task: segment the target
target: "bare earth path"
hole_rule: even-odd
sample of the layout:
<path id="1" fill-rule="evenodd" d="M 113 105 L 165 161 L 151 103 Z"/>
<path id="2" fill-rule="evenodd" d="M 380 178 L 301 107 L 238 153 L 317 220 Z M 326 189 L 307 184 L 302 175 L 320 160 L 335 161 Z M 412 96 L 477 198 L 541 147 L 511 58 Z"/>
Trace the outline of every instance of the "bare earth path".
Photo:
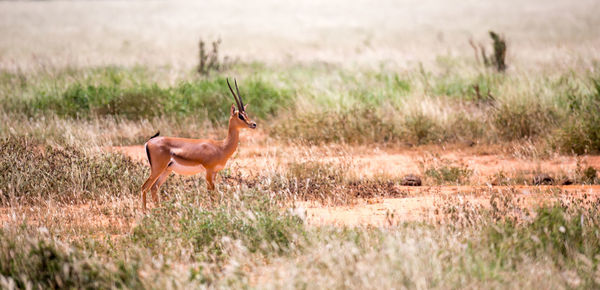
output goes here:
<path id="1" fill-rule="evenodd" d="M 436 219 L 435 211 L 444 205 L 444 200 L 453 199 L 452 205 L 467 204 L 484 208 L 490 208 L 490 200 L 493 194 L 509 194 L 518 201 L 519 206 L 524 209 L 532 209 L 545 203 L 556 199 L 585 194 L 591 197 L 600 197 L 600 185 L 586 186 L 527 186 L 509 187 L 499 186 L 491 188 L 481 187 L 467 187 L 445 186 L 413 188 L 409 189 L 422 194 L 403 198 L 370 199 L 358 205 L 350 206 L 324 207 L 317 204 L 305 203 L 300 205 L 305 211 L 307 223 L 314 225 L 327 224 L 353 226 L 360 225 L 385 226 L 408 221 L 420 221 Z"/>
<path id="2" fill-rule="evenodd" d="M 437 162 L 447 161 L 455 165 L 462 166 L 471 170 L 476 178 L 475 183 L 485 184 L 491 177 L 501 171 L 508 175 L 518 173 L 530 175 L 534 172 L 542 172 L 553 175 L 570 172 L 576 170 L 578 159 L 572 156 L 556 156 L 549 159 L 521 159 L 496 153 L 489 153 L 476 148 L 445 150 L 438 148 L 428 150 L 422 149 L 407 149 L 401 150 L 355 147 L 339 149 L 332 148 L 323 152 L 305 152 L 314 150 L 310 149 L 283 151 L 275 151 L 282 149 L 253 145 L 249 146 L 244 145 L 228 164 L 242 171 L 260 171 L 279 164 L 300 160 L 306 155 L 318 156 L 320 161 L 343 162 L 348 162 L 352 164 L 351 168 L 355 173 L 366 176 L 381 175 L 401 177 L 406 174 L 420 172 L 421 166 Z M 122 153 L 136 160 L 146 161 L 145 151 L 142 145 L 107 148 L 109 150 Z M 600 155 L 586 155 L 579 158 L 579 163 L 588 166 L 600 167 Z"/>
<path id="3" fill-rule="evenodd" d="M 524 208 L 531 208 L 554 199 L 577 195 L 600 196 L 600 185 L 588 186 L 575 185 L 565 186 L 490 186 L 485 183 L 493 175 L 501 170 L 508 174 L 518 172 L 546 172 L 550 174 L 575 171 L 578 162 L 587 166 L 600 167 L 600 156 L 582 156 L 578 161 L 575 157 L 559 156 L 548 159 L 525 160 L 496 153 L 483 153 L 472 148 L 448 150 L 435 149 L 431 150 L 397 150 L 355 147 L 345 148 L 301 148 L 281 149 L 287 146 L 268 147 L 249 144 L 241 148 L 228 166 L 245 174 L 252 174 L 274 167 L 312 158 L 322 161 L 339 162 L 352 162 L 351 170 L 366 176 L 381 174 L 392 177 L 400 177 L 405 174 L 422 172 L 419 163 L 440 159 L 448 160 L 454 164 L 460 164 L 472 170 L 479 179 L 473 182 L 478 186 L 438 186 L 400 187 L 401 192 L 407 192 L 409 196 L 402 198 L 378 198 L 359 200 L 353 206 L 326 206 L 311 202 L 296 203 L 296 211 L 305 216 L 308 224 L 313 225 L 329 224 L 340 225 L 364 225 L 383 226 L 404 221 L 421 221 L 434 218 L 434 213 L 446 200 L 451 199 L 453 204 L 466 203 L 483 207 L 489 207 L 492 194 L 508 194 L 519 200 L 519 204 Z M 141 217 L 141 213 L 127 216 L 120 215 L 118 209 L 125 204 L 132 212 L 137 212 L 138 200 L 134 195 L 123 200 L 113 200 L 114 204 L 56 205 L 30 207 L 18 206 L 0 208 L 0 225 L 17 222 L 24 219 L 29 223 L 43 227 L 49 223 L 78 220 L 83 222 L 74 226 L 73 232 L 96 232 L 111 235 L 117 235 L 128 232 Z M 124 154 L 140 162 L 147 162 L 143 146 L 105 148 Z"/>
<path id="4" fill-rule="evenodd" d="M 519 199 L 523 208 L 531 208 L 561 196 L 586 194 L 590 196 L 600 196 L 600 186 L 582 186 L 578 185 L 564 186 L 483 186 L 438 186 L 406 187 L 401 190 L 410 192 L 409 197 L 401 198 L 384 198 L 363 200 L 352 206 L 326 207 L 319 204 L 306 202 L 297 205 L 300 212 L 306 216 L 307 224 L 364 225 L 382 226 L 392 223 L 430 219 L 438 206 L 448 197 L 457 198 L 462 202 L 466 202 L 483 207 L 489 207 L 489 201 L 492 194 L 508 193 Z M 351 161 L 354 172 L 369 176 L 380 174 L 399 177 L 405 174 L 420 172 L 420 164 L 444 160 L 469 168 L 478 179 L 475 183 L 484 184 L 495 174 L 502 170 L 505 174 L 541 172 L 552 174 L 568 173 L 574 171 L 579 163 L 598 168 L 600 164 L 600 156 L 585 156 L 578 158 L 567 156 L 558 156 L 548 159 L 525 160 L 496 153 L 474 152 L 479 149 L 470 148 L 455 150 L 384 150 L 368 148 L 346 148 L 342 150 L 327 150 L 313 154 L 320 156 L 320 160 L 336 162 Z M 281 152 L 260 146 L 250 145 L 242 148 L 228 165 L 244 172 L 265 170 L 274 165 L 288 162 L 292 159 L 301 160 L 310 149 L 303 149 L 303 152 Z M 109 147 L 109 150 L 119 152 L 131 157 L 135 160 L 145 161 L 145 153 L 142 146 Z"/>

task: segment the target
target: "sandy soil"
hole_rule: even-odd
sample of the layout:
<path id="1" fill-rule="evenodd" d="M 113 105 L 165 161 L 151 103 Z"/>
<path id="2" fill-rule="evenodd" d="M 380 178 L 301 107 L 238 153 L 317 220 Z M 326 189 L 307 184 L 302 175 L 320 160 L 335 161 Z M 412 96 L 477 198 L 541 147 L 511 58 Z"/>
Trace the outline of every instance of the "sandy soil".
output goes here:
<path id="1" fill-rule="evenodd" d="M 600 167 L 600 156 L 585 156 L 577 158 L 569 156 L 556 156 L 550 159 L 525 160 L 499 153 L 490 153 L 480 148 L 467 148 L 447 150 L 442 148 L 414 149 L 387 149 L 354 147 L 346 148 L 328 148 L 317 150 L 309 148 L 293 148 L 288 151 L 280 151 L 282 146 L 277 149 L 251 144 L 240 148 L 234 159 L 230 161 L 229 166 L 246 174 L 267 169 L 290 160 L 301 160 L 308 155 L 318 156 L 319 161 L 350 162 L 355 173 L 369 176 L 380 175 L 400 177 L 405 174 L 421 172 L 420 165 L 444 160 L 472 169 L 477 183 L 483 186 L 440 186 L 402 187 L 402 191 L 410 193 L 404 198 L 380 198 L 363 200 L 352 206 L 329 207 L 307 202 L 297 204 L 294 211 L 306 217 L 307 223 L 311 225 L 329 224 L 350 226 L 361 225 L 384 226 L 404 221 L 417 221 L 435 218 L 434 212 L 444 198 L 450 196 L 484 207 L 489 207 L 492 194 L 508 193 L 520 199 L 522 208 L 532 208 L 552 199 L 573 195 L 587 194 L 593 196 L 600 196 L 600 186 L 583 186 L 579 185 L 563 186 L 491 186 L 485 183 L 501 170 L 507 174 L 531 174 L 535 172 L 543 172 L 556 175 L 565 174 L 575 171 L 577 163 Z M 145 153 L 142 146 L 125 146 L 106 149 L 124 154 L 136 160 L 145 161 Z"/>
<path id="2" fill-rule="evenodd" d="M 571 156 L 556 156 L 550 159 L 520 159 L 500 153 L 489 153 L 479 148 L 467 148 L 448 150 L 441 148 L 413 149 L 384 149 L 368 147 L 328 148 L 317 150 L 313 148 L 292 148 L 288 151 L 278 151 L 281 147 L 273 148 L 256 145 L 244 146 L 239 148 L 237 155 L 229 161 L 228 165 L 247 174 L 272 168 L 278 164 L 315 158 L 323 162 L 343 162 L 350 163 L 350 169 L 358 176 L 370 177 L 380 175 L 394 177 L 401 177 L 407 174 L 419 174 L 421 167 L 442 162 L 448 162 L 454 166 L 465 167 L 473 171 L 474 182 L 478 184 L 484 184 L 491 180 L 497 173 L 502 172 L 508 176 L 518 174 L 529 177 L 535 173 L 541 172 L 556 176 L 569 174 L 576 170 L 578 161 L 581 165 L 600 167 L 600 156 L 594 155 L 583 156 L 578 158 Z M 136 160 L 142 160 L 146 163 L 146 156 L 142 145 L 131 146 L 111 147 L 106 150 L 120 152 Z"/>
<path id="3" fill-rule="evenodd" d="M 306 217 L 307 224 L 312 225 L 330 224 L 351 226 L 358 225 L 385 226 L 407 221 L 424 221 L 439 218 L 435 213 L 443 202 L 451 198 L 453 204 L 467 203 L 489 208 L 491 195 L 508 194 L 517 199 L 521 208 L 532 208 L 550 200 L 585 194 L 600 198 L 600 186 L 571 185 L 567 186 L 492 186 L 484 182 L 498 172 L 503 171 L 507 174 L 522 172 L 546 172 L 551 174 L 568 173 L 576 169 L 577 163 L 600 167 L 600 156 L 585 156 L 581 157 L 557 156 L 551 159 L 527 160 L 496 153 L 485 152 L 478 148 L 467 148 L 446 150 L 442 148 L 400 149 L 387 149 L 360 147 L 321 147 L 317 148 L 284 146 L 267 146 L 255 144 L 247 144 L 240 148 L 228 166 L 233 170 L 239 170 L 244 174 L 253 174 L 292 162 L 299 162 L 306 159 L 336 162 L 351 162 L 350 170 L 366 176 L 383 175 L 390 177 L 399 177 L 405 174 L 422 172 L 419 164 L 443 159 L 466 167 L 474 171 L 476 186 L 443 186 L 399 187 L 400 191 L 407 193 L 407 198 L 375 198 L 359 200 L 353 206 L 325 206 L 312 202 L 298 202 L 292 210 L 298 214 Z M 0 208 L 0 225 L 23 222 L 43 227 L 50 223 L 70 223 L 72 233 L 101 232 L 110 237 L 128 232 L 143 216 L 137 209 L 129 212 L 138 212 L 133 216 L 123 216 L 118 208 L 124 205 L 132 209 L 138 208 L 139 199 L 133 196 L 123 200 L 114 200 L 114 205 L 93 203 L 82 205 L 49 205 L 30 207 L 17 206 Z M 143 146 L 106 147 L 105 150 L 122 153 L 140 162 L 147 162 Z"/>
<path id="4" fill-rule="evenodd" d="M 306 220 L 309 225 L 320 225 L 327 224 L 349 226 L 363 225 L 380 226 L 388 226 L 407 221 L 429 221 L 441 218 L 436 212 L 448 198 L 455 199 L 452 203 L 454 205 L 468 203 L 474 206 L 479 206 L 483 208 L 490 208 L 490 201 L 493 194 L 509 194 L 518 201 L 519 207 L 523 209 L 532 209 L 550 201 L 568 197 L 586 194 L 591 197 L 600 197 L 600 185 L 592 186 L 556 186 L 478 187 L 460 186 L 428 187 L 410 188 L 409 190 L 422 193 L 422 195 L 399 198 L 368 199 L 361 203 L 353 206 L 324 207 L 320 205 L 311 203 L 301 203 L 296 210 L 306 216 Z"/>
<path id="5" fill-rule="evenodd" d="M 289 209 L 296 214 L 303 217 L 308 225 L 361 226 L 389 226 L 408 221 L 434 221 L 441 217 L 437 212 L 444 204 L 460 206 L 466 204 L 489 208 L 492 195 L 508 194 L 518 201 L 518 206 L 523 209 L 531 209 L 553 200 L 564 199 L 570 196 L 580 196 L 585 194 L 590 197 L 600 198 L 600 185 L 588 186 L 573 185 L 569 186 L 499 186 L 494 187 L 480 186 L 446 186 L 424 187 L 403 187 L 402 190 L 411 191 L 411 196 L 402 198 L 375 198 L 362 200 L 351 206 L 326 206 L 313 202 L 301 202 Z M 0 208 L 0 226 L 24 222 L 39 227 L 44 227 L 51 223 L 68 224 L 72 233 L 102 233 L 103 237 L 111 238 L 128 232 L 141 220 L 142 215 L 140 211 L 134 216 L 124 216 L 115 209 L 122 206 L 122 201 L 115 201 L 115 205 L 107 204 L 96 204 L 24 207 L 20 206 Z M 134 197 L 126 201 L 127 206 L 137 208 L 139 200 Z"/>

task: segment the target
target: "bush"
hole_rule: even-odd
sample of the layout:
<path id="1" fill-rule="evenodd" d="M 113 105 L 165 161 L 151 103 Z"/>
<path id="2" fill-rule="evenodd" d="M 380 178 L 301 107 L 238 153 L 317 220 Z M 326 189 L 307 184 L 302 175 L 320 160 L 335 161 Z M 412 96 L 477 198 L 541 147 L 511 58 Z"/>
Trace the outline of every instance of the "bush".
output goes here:
<path id="1" fill-rule="evenodd" d="M 418 145 L 429 143 L 436 143 L 440 141 L 441 135 L 441 129 L 439 125 L 430 117 L 426 115 L 421 112 L 417 112 L 410 114 L 406 115 L 403 121 L 402 128 L 404 132 L 403 136 L 404 140 L 412 143 Z"/>
<path id="2" fill-rule="evenodd" d="M 77 83 L 68 87 L 62 95 L 50 99 L 49 104 L 45 105 L 44 100 L 36 99 L 32 105 L 39 110 L 43 111 L 48 109 L 53 111 L 62 116 L 77 117 L 87 117 L 91 115 L 108 115 L 119 116 L 130 119 L 139 119 L 152 117 L 158 115 L 160 109 L 168 99 L 169 95 L 168 91 L 161 89 L 156 85 L 148 86 L 142 85 L 138 87 L 129 89 L 122 89 L 115 85 L 110 86 L 104 85 L 95 86 L 91 85 L 85 86 Z"/>
<path id="3" fill-rule="evenodd" d="M 290 140 L 301 140 L 310 144 L 319 144 L 335 142 L 339 142 L 353 144 L 376 143 L 384 143 L 397 141 L 400 137 L 400 132 L 392 123 L 384 121 L 378 112 L 372 108 L 354 108 L 345 111 L 339 112 L 328 111 L 315 113 L 294 114 L 283 122 L 278 122 L 271 128 L 270 132 L 271 136 L 277 137 Z"/>
<path id="4" fill-rule="evenodd" d="M 424 175 L 429 178 L 433 180 L 435 184 L 441 185 L 448 184 L 463 184 L 467 183 L 472 171 L 467 168 L 457 166 L 453 166 L 448 164 L 444 164 L 437 167 L 430 167 L 425 170 Z"/>
<path id="5" fill-rule="evenodd" d="M 557 135 L 554 139 L 556 146 L 564 152 L 580 154 L 600 152 L 600 79 L 592 79 L 593 89 L 591 93 L 583 95 L 567 95 L 567 100 L 568 114 L 566 119 L 558 130 Z"/>
<path id="6" fill-rule="evenodd" d="M 502 140 L 509 141 L 527 138 L 531 138 L 542 135 L 549 132 L 555 126 L 557 115 L 551 108 L 545 107 L 537 103 L 532 104 L 504 102 L 497 106 L 492 116 L 492 122 L 498 133 L 498 135 Z"/>

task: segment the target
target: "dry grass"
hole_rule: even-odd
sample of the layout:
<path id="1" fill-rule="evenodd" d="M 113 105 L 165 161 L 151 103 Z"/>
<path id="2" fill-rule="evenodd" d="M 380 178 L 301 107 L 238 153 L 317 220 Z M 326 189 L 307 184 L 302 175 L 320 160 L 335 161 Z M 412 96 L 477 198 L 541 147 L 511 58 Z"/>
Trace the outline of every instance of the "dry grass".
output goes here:
<path id="1" fill-rule="evenodd" d="M 556 190 L 533 192 L 524 197 L 514 187 L 498 191 L 485 188 L 464 196 L 438 193 L 431 212 L 418 223 L 406 222 L 390 213 L 386 228 L 332 228 L 328 226 L 306 226 L 306 213 L 296 205 L 303 200 L 331 203 L 355 203 L 365 197 L 385 198 L 397 190 L 397 181 L 389 176 L 358 180 L 347 171 L 354 164 L 335 161 L 317 161 L 332 153 L 311 148 L 295 148 L 293 152 L 272 152 L 280 165 L 253 177 L 224 172 L 218 192 L 206 192 L 202 183 L 190 178 L 171 178 L 165 187 L 162 205 L 147 215 L 140 214 L 138 196 L 118 189 L 138 186 L 137 179 L 143 179 L 142 164 L 134 162 L 135 178 L 121 178 L 122 186 L 117 186 L 110 174 L 93 174 L 94 182 L 108 182 L 105 193 L 83 199 L 76 187 L 78 174 L 87 170 L 71 167 L 71 177 L 61 178 L 62 185 L 69 187 L 60 194 L 29 196 L 29 206 L 13 195 L 9 196 L 1 215 L 3 241 L 0 258 L 18 262 L 2 263 L 3 287 L 33 285 L 56 287 L 62 285 L 149 288 L 171 285 L 176 288 L 197 287 L 279 287 L 293 282 L 293 287 L 338 287 L 349 283 L 360 288 L 402 284 L 408 287 L 420 286 L 431 288 L 471 285 L 532 286 L 532 277 L 519 275 L 518 269 L 527 268 L 537 276 L 562 285 L 594 286 L 597 245 L 595 235 L 597 201 L 594 196 L 574 195 Z M 86 158 L 110 165 L 114 160 L 101 159 L 106 154 L 91 150 L 78 158 L 54 157 L 60 148 L 48 145 L 43 153 L 22 144 L 3 155 L 3 163 L 13 156 L 21 156 L 20 150 L 29 154 L 45 154 L 46 159 L 58 164 L 81 161 Z M 522 198 L 546 201 L 543 210 L 523 205 Z M 548 248 L 529 243 L 535 237 L 549 244 Z M 556 236 L 562 224 L 566 229 L 567 239 Z M 49 168 L 39 167 L 37 171 L 41 177 L 51 172 Z M 23 159 L 21 164 L 33 166 L 37 158 Z M 30 173 L 14 171 L 9 176 L 24 176 Z M 479 245 L 468 251 L 464 251 L 465 244 Z M 581 213 L 585 218 L 583 227 L 578 228 Z M 582 259 L 588 259 L 591 266 L 578 263 Z M 551 233 L 543 232 L 543 226 L 553 228 Z M 418 196 L 424 194 L 416 190 L 409 195 Z M 471 201 L 471 196 L 483 204 Z"/>
<path id="2" fill-rule="evenodd" d="M 243 4 L 213 1 L 168 3 L 140 1 L 116 2 L 0 2 L 0 182 L 0 288 L 130 288 L 134 289 L 245 288 L 533 288 L 598 288 L 600 284 L 600 216 L 597 192 L 598 158 L 587 154 L 600 151 L 598 131 L 600 35 L 599 4 L 594 1 L 514 1 L 476 3 L 438 1 L 376 2 L 307 1 L 285 4 L 261 0 Z M 242 147 L 219 177 L 218 192 L 207 192 L 202 177 L 171 177 L 162 190 L 162 202 L 143 215 L 139 208 L 138 188 L 148 173 L 145 161 L 107 150 L 113 146 L 140 145 L 160 128 L 162 135 L 223 138 L 229 100 L 223 78 L 235 76 L 261 129 L 242 136 Z M 476 64 L 467 40 L 486 40 L 489 29 L 502 34 L 507 40 L 507 71 L 499 74 Z M 240 60 L 207 76 L 197 75 L 198 39 L 222 39 L 218 53 Z M 347 216 L 347 226 L 317 222 L 302 206 L 326 212 L 374 209 L 379 222 L 363 226 L 356 216 Z M 559 187 L 521 187 L 543 172 L 557 181 L 568 179 L 581 186 L 566 189 Z M 402 176 L 408 173 L 421 175 L 424 188 L 399 187 Z M 402 210 L 380 210 L 392 199 Z"/>

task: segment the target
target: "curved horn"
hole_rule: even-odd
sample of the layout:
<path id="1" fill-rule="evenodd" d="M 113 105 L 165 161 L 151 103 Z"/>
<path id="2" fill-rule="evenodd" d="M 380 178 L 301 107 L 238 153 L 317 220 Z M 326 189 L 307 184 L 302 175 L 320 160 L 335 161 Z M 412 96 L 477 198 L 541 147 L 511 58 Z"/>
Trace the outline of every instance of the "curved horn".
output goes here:
<path id="1" fill-rule="evenodd" d="M 242 112 L 242 107 L 239 100 L 238 99 L 231 86 L 228 80 L 228 77 L 226 80 L 229 88 L 235 100 L 238 107 L 238 111 Z"/>
<path id="2" fill-rule="evenodd" d="M 237 93 L 240 103 L 241 107 L 241 111 L 245 110 L 244 109 L 244 105 L 238 88 L 236 79 L 234 77 L 234 81 Z"/>

